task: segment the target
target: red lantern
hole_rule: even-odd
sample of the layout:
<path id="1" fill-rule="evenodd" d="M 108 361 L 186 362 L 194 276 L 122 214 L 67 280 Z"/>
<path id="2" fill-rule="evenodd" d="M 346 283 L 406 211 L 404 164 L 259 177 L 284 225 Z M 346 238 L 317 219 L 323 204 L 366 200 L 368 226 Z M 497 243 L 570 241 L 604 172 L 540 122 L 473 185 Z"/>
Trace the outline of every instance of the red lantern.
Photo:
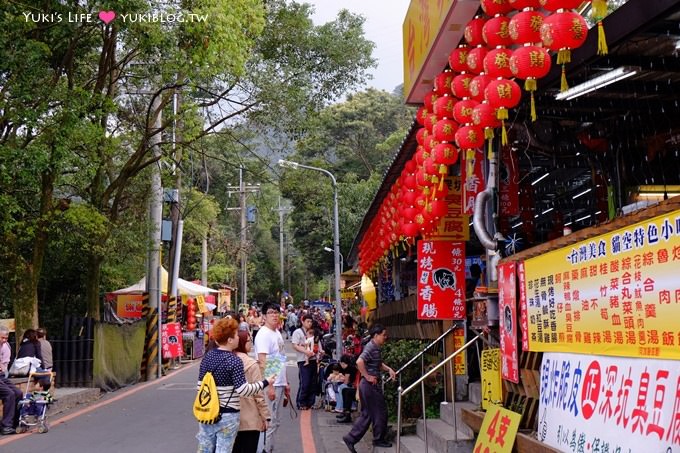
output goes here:
<path id="1" fill-rule="evenodd" d="M 455 137 L 455 133 L 458 128 L 458 124 L 452 120 L 444 119 L 439 121 L 435 124 L 434 131 L 434 135 L 436 139 L 441 142 L 452 142 Z M 432 149 L 434 150 L 439 145 L 437 145 Z"/>
<path id="2" fill-rule="evenodd" d="M 432 151 L 437 144 L 439 144 L 440 141 L 434 136 L 434 132 L 433 131 L 433 135 L 429 136 L 427 140 L 426 141 L 425 148 L 427 152 L 431 155 Z"/>
<path id="3" fill-rule="evenodd" d="M 566 79 L 564 64 L 571 62 L 571 50 L 580 47 L 586 41 L 588 29 L 586 22 L 579 14 L 569 11 L 563 11 L 551 15 L 545 18 L 541 27 L 541 37 L 544 46 L 551 50 L 558 52 L 557 63 L 563 65 L 562 69 L 561 84 L 561 91 L 566 91 L 568 87 Z"/>
<path id="4" fill-rule="evenodd" d="M 417 110 L 416 116 L 416 120 L 419 125 L 424 126 L 426 117 L 430 113 L 426 107 L 422 106 Z"/>
<path id="5" fill-rule="evenodd" d="M 423 145 L 424 144 L 424 140 L 429 134 L 429 132 L 424 128 L 419 128 L 416 133 L 416 140 L 419 145 Z"/>
<path id="6" fill-rule="evenodd" d="M 551 60 L 550 55 L 544 47 L 530 46 L 519 47 L 514 51 L 510 61 L 510 67 L 516 77 L 525 80 L 525 90 L 530 92 L 531 100 L 530 112 L 532 121 L 536 121 L 536 111 L 534 97 L 534 93 L 537 88 L 537 84 L 536 79 L 544 77 L 549 73 L 551 65 Z"/>
<path id="7" fill-rule="evenodd" d="M 487 129 L 493 129 L 501 126 L 501 122 L 497 116 L 497 109 L 493 107 L 486 101 L 479 104 L 473 109 L 472 116 L 472 123 L 476 126 L 480 127 L 485 130 L 485 137 L 487 134 Z"/>
<path id="8" fill-rule="evenodd" d="M 479 102 L 471 99 L 467 99 L 457 102 L 454 107 L 454 117 L 458 123 L 462 124 L 471 123 L 472 121 L 471 116 L 472 110 Z"/>
<path id="9" fill-rule="evenodd" d="M 449 95 L 445 95 L 437 99 L 434 105 L 434 112 L 438 118 L 453 118 L 453 106 L 457 99 Z"/>
<path id="10" fill-rule="evenodd" d="M 452 70 L 456 72 L 463 72 L 468 71 L 467 60 L 467 56 L 470 48 L 466 46 L 461 46 L 451 51 L 448 59 L 449 65 Z"/>
<path id="11" fill-rule="evenodd" d="M 438 94 L 433 91 L 431 91 L 424 96 L 423 101 L 424 105 L 430 113 L 431 111 L 432 113 L 434 103 L 439 96 Z"/>
<path id="12" fill-rule="evenodd" d="M 478 148 L 483 146 L 484 140 L 484 134 L 481 128 L 474 126 L 467 125 L 460 128 L 456 134 L 456 142 L 460 149 L 471 149 Z"/>
<path id="13" fill-rule="evenodd" d="M 512 73 L 509 66 L 509 61 L 512 54 L 512 50 L 505 48 L 497 48 L 489 51 L 484 58 L 483 62 L 484 72 L 489 76 L 493 78 L 503 77 L 504 78 L 512 78 Z"/>
<path id="14" fill-rule="evenodd" d="M 416 189 L 416 185 L 415 172 L 409 172 L 409 173 L 405 175 L 403 181 L 404 187 L 405 187 L 410 190 Z"/>
<path id="15" fill-rule="evenodd" d="M 415 202 L 417 196 L 415 191 L 410 189 L 410 186 L 409 189 L 403 192 L 402 191 L 401 199 L 403 203 L 406 207 L 404 208 L 413 206 Z M 415 175 L 408 175 L 413 177 L 413 185 L 415 189 Z"/>
<path id="16" fill-rule="evenodd" d="M 439 199 L 431 202 L 429 206 L 429 211 L 431 212 L 434 219 L 439 219 L 446 216 L 448 209 L 448 204 L 445 200 Z"/>
<path id="17" fill-rule="evenodd" d="M 483 27 L 483 37 L 488 47 L 493 48 L 500 46 L 509 46 L 513 44 L 508 27 L 510 20 L 508 17 L 499 15 L 488 20 Z"/>
<path id="18" fill-rule="evenodd" d="M 537 9 L 541 7 L 540 0 L 509 0 L 509 3 L 513 9 L 520 11 L 526 8 L 533 8 Z"/>
<path id="19" fill-rule="evenodd" d="M 417 224 L 413 222 L 406 222 L 401 224 L 401 229 L 402 235 L 406 238 L 414 238 L 418 235 L 419 228 Z"/>
<path id="20" fill-rule="evenodd" d="M 531 10 L 520 12 L 513 16 L 509 24 L 509 33 L 513 42 L 518 44 L 533 43 L 541 43 L 541 35 L 540 30 L 545 16 L 539 12 Z"/>
<path id="21" fill-rule="evenodd" d="M 437 164 L 435 162 L 432 156 L 425 160 L 425 161 L 423 166 L 424 170 L 428 175 L 433 176 L 437 176 L 439 172 L 439 168 Z"/>
<path id="22" fill-rule="evenodd" d="M 485 44 L 483 36 L 483 27 L 486 21 L 487 20 L 481 17 L 477 17 L 468 22 L 465 28 L 464 33 L 465 39 L 468 44 L 473 47 L 480 46 Z"/>
<path id="23" fill-rule="evenodd" d="M 473 75 L 464 73 L 465 74 L 460 74 L 454 77 L 451 88 L 453 93 L 456 97 L 461 99 L 466 97 L 470 97 L 469 85 L 474 76 Z"/>
<path id="24" fill-rule="evenodd" d="M 452 94 L 450 89 L 454 74 L 451 70 L 445 70 L 445 71 L 436 76 L 434 82 L 434 90 L 439 96 L 448 95 Z"/>
<path id="25" fill-rule="evenodd" d="M 484 71 L 484 59 L 489 51 L 486 47 L 478 47 L 473 49 L 468 53 L 467 60 L 468 67 L 470 72 L 474 74 L 479 74 Z"/>
<path id="26" fill-rule="evenodd" d="M 459 151 L 450 143 L 442 143 L 437 145 L 433 151 L 432 157 L 437 165 L 452 165 L 456 163 L 458 159 Z"/>
<path id="27" fill-rule="evenodd" d="M 579 7 L 583 2 L 583 0 L 539 0 L 539 3 L 542 8 L 549 11 L 556 11 L 560 9 L 569 10 L 575 9 Z"/>
<path id="28" fill-rule="evenodd" d="M 494 16 L 500 14 L 505 14 L 511 11 L 513 8 L 509 1 L 510 0 L 481 0 L 481 6 L 483 11 L 489 16 Z"/>
<path id="29" fill-rule="evenodd" d="M 484 99 L 484 91 L 489 82 L 493 79 L 485 74 L 482 74 L 477 76 L 472 79 L 469 85 L 470 98 L 479 102 L 482 102 Z"/>
<path id="30" fill-rule="evenodd" d="M 416 162 L 419 167 L 421 167 L 426 159 L 430 156 L 429 152 L 425 149 L 425 146 L 418 146 L 416 150 L 415 157 Z"/>
<path id="31" fill-rule="evenodd" d="M 501 120 L 502 124 L 502 136 L 501 141 L 502 145 L 508 144 L 507 135 L 504 124 L 504 120 L 508 119 L 508 109 L 516 106 L 521 101 L 521 91 L 518 85 L 514 81 L 507 79 L 499 78 L 489 83 L 485 90 L 485 97 L 488 102 L 493 108 L 497 109 L 497 118 Z"/>
<path id="32" fill-rule="evenodd" d="M 432 133 L 434 125 L 438 121 L 438 117 L 434 113 L 430 113 L 425 119 L 425 123 L 424 125 L 428 132 Z"/>

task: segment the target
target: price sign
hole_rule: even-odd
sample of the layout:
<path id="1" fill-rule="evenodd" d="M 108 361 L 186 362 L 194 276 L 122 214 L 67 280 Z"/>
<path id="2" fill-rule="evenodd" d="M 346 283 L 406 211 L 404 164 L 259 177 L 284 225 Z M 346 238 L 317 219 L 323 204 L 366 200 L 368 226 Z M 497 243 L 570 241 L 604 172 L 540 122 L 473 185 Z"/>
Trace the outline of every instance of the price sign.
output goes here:
<path id="1" fill-rule="evenodd" d="M 508 410 L 496 405 L 490 404 L 482 424 L 474 449 L 474 453 L 511 453 L 521 418 L 520 414 Z"/>

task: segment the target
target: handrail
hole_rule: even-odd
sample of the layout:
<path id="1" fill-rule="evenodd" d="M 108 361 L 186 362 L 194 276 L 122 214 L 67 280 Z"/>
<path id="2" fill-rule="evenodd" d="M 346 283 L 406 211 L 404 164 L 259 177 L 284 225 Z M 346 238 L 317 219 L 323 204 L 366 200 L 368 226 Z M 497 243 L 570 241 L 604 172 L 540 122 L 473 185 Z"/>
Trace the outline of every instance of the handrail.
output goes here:
<path id="1" fill-rule="evenodd" d="M 484 332 L 480 331 L 476 336 L 450 355 L 435 367 L 422 376 L 407 388 L 403 389 L 400 384 L 397 390 L 398 401 L 397 402 L 397 428 L 396 453 L 400 453 L 401 449 L 401 421 L 402 397 L 418 385 L 423 386 L 425 379 L 445 365 L 450 363 L 453 358 L 473 344 L 480 338 L 485 339 L 483 338 Z M 426 452 L 428 451 L 427 436 L 427 428 L 426 424 L 424 425 L 425 439 L 425 446 Z M 424 424 L 426 421 L 425 408 L 423 406 L 423 414 Z M 452 400 L 455 404 L 455 399 L 452 395 Z M 454 421 L 455 419 L 455 406 L 454 407 Z"/>
<path id="2" fill-rule="evenodd" d="M 460 326 L 454 323 L 452 326 L 443 333 L 436 339 L 428 345 L 405 364 L 395 372 L 397 376 L 406 368 L 414 362 L 426 352 L 434 345 L 436 344 L 456 328 Z"/>
<path id="3" fill-rule="evenodd" d="M 429 371 L 404 390 L 400 392 L 402 396 L 412 390 L 415 386 L 419 384 L 440 368 L 446 364 L 458 354 L 474 343 L 479 337 L 483 335 L 483 332 L 480 332 L 479 334 L 453 353 L 443 361 Z"/>

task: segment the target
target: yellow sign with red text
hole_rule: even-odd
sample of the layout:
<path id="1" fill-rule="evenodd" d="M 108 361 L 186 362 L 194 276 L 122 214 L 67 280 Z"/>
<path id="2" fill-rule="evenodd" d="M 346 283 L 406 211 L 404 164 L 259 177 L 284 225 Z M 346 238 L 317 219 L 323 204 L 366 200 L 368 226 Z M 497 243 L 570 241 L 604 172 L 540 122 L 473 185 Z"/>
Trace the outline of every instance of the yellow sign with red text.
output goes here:
<path id="1" fill-rule="evenodd" d="M 511 453 L 519 426 L 521 415 L 496 405 L 491 405 L 486 413 L 475 444 L 474 453 Z"/>
<path id="2" fill-rule="evenodd" d="M 572 245 L 525 261 L 525 292 L 529 350 L 538 351 L 590 353 L 596 350 L 598 354 L 617 356 L 680 359 L 680 291 L 680 211 L 674 211 Z"/>

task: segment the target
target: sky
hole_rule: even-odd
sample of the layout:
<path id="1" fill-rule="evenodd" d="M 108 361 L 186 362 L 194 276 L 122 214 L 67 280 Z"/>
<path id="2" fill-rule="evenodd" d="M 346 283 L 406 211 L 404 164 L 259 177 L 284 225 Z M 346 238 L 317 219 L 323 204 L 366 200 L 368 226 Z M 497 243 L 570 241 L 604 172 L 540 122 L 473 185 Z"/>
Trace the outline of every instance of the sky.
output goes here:
<path id="1" fill-rule="evenodd" d="M 315 24 L 319 25 L 334 20 L 339 10 L 346 9 L 354 13 L 359 14 L 366 18 L 364 29 L 366 38 L 376 44 L 373 55 L 378 62 L 378 67 L 372 70 L 373 79 L 367 82 L 368 86 L 392 92 L 396 86 L 403 83 L 402 25 L 411 0 L 298 0 L 302 3 L 308 3 L 314 5 L 315 13 L 312 17 Z"/>

